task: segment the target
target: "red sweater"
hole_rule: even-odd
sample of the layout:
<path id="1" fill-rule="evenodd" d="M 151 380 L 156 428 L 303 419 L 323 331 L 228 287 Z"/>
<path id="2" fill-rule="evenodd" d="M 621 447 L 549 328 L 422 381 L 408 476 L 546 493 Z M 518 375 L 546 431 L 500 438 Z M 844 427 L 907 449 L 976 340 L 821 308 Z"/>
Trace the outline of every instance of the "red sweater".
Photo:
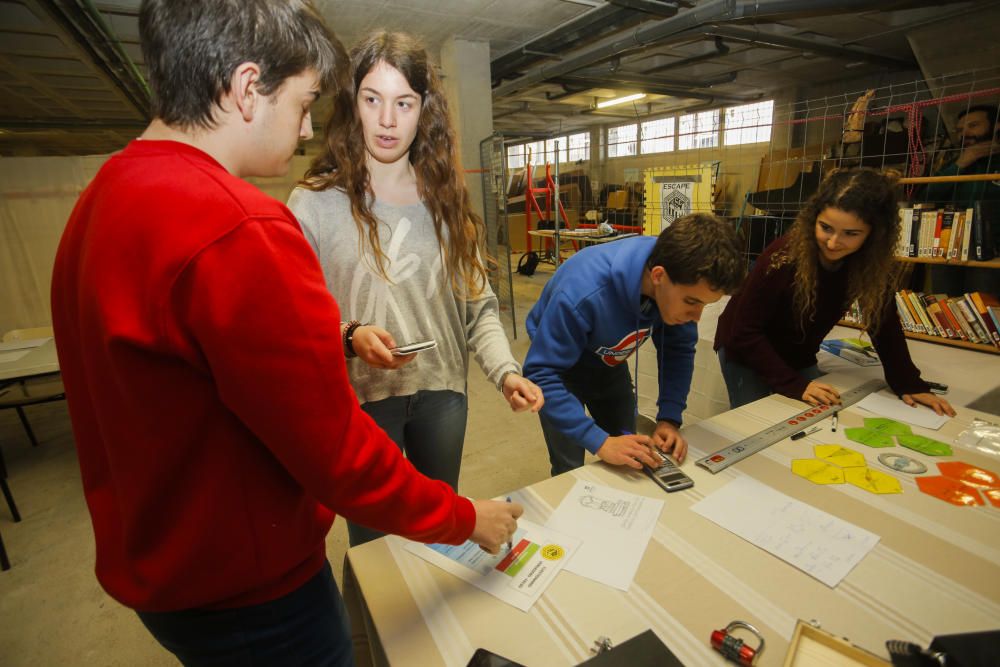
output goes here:
<path id="1" fill-rule="evenodd" d="M 317 572 L 326 558 L 324 540 L 336 512 L 362 524 L 422 541 L 460 543 L 470 536 L 476 519 L 470 501 L 456 496 L 445 483 L 421 476 L 359 406 L 347 380 L 337 305 L 329 294 L 318 262 L 288 208 L 232 175 L 204 152 L 176 142 L 136 141 L 106 163 L 78 201 L 58 248 L 52 284 L 53 324 L 97 550 L 96 574 L 107 592 L 127 606 L 144 611 L 243 606 L 273 599 L 294 590 Z"/>
<path id="2" fill-rule="evenodd" d="M 815 315 L 802 332 L 793 299 L 794 264 L 785 264 L 775 270 L 770 268 L 772 255 L 787 246 L 788 238 L 784 236 L 771 243 L 757 259 L 745 283 L 737 294 L 732 296 L 719 320 L 714 349 L 725 348 L 727 357 L 754 370 L 775 392 L 799 400 L 809 383 L 798 371 L 817 363 L 816 354 L 822 341 L 851 305 L 847 293 L 847 266 L 832 272 L 819 268 Z M 928 392 L 930 387 L 920 378 L 920 373 L 911 360 L 893 300 L 889 299 L 882 316 L 879 331 L 869 333 L 881 360 L 888 384 L 897 394 Z"/>

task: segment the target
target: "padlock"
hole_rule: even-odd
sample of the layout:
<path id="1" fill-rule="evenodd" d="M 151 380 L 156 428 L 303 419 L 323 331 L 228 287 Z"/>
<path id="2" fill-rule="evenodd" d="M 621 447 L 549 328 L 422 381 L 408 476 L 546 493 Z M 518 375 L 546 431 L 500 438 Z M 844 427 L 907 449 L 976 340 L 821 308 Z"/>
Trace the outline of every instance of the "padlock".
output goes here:
<path id="1" fill-rule="evenodd" d="M 743 621 L 736 620 L 729 623 L 724 630 L 714 630 L 711 635 L 711 644 L 714 649 L 730 660 L 746 667 L 753 667 L 757 657 L 764 649 L 765 642 L 760 632 L 752 625 Z M 731 634 L 733 629 L 742 628 L 749 631 L 760 641 L 756 648 L 746 645 L 744 640 Z"/>

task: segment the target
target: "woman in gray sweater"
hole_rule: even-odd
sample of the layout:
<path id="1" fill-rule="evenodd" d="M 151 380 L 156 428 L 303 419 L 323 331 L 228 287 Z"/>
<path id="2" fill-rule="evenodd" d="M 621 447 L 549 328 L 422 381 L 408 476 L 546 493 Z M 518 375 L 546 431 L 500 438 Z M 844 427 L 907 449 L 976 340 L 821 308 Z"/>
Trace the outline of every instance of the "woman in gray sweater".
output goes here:
<path id="1" fill-rule="evenodd" d="M 351 85 L 340 91 L 326 131 L 324 152 L 315 160 L 288 202 L 321 261 L 327 284 L 345 316 L 344 340 L 351 380 L 363 409 L 391 436 L 418 470 L 457 489 L 467 414 L 466 386 L 469 352 L 515 411 L 538 411 L 544 402 L 540 388 L 521 376 L 521 366 L 512 356 L 477 245 L 483 222 L 472 210 L 457 158 L 456 145 L 442 86 L 422 47 L 406 34 L 377 32 L 352 49 Z M 393 356 L 392 347 L 429 339 L 436 341 L 437 347 L 406 356 Z M 364 527 L 348 524 L 352 547 L 381 535 Z"/>

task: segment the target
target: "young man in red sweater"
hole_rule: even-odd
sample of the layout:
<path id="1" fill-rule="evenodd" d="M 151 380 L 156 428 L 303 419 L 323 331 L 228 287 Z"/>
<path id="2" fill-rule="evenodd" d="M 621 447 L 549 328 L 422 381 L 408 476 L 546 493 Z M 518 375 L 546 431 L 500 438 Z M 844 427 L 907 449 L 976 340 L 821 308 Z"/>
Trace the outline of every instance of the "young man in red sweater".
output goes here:
<path id="1" fill-rule="evenodd" d="M 324 539 L 337 512 L 361 524 L 426 542 L 460 543 L 469 537 L 493 553 L 514 533 L 519 505 L 459 498 L 446 484 L 421 476 L 358 405 L 347 378 L 338 306 L 329 295 L 319 264 L 291 212 L 242 178 L 285 174 L 300 139 L 312 137 L 310 106 L 323 89 L 335 86 L 346 59 L 342 48 L 306 0 L 145 0 L 140 8 L 140 36 L 154 96 L 154 119 L 142 135 L 106 163 L 79 200 L 60 242 L 52 283 L 53 323 L 97 550 L 96 575 L 110 595 L 136 611 L 151 633 L 186 665 L 353 664 L 343 604 L 325 557 Z"/>

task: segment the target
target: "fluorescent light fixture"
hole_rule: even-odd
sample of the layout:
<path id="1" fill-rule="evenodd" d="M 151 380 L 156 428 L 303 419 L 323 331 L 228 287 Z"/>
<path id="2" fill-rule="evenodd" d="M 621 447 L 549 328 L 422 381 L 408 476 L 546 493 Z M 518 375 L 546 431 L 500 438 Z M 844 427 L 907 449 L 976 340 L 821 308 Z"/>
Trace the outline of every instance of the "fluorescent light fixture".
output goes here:
<path id="1" fill-rule="evenodd" d="M 599 102 L 595 105 L 599 109 L 601 109 L 636 100 L 646 97 L 646 93 L 638 93 Z"/>

